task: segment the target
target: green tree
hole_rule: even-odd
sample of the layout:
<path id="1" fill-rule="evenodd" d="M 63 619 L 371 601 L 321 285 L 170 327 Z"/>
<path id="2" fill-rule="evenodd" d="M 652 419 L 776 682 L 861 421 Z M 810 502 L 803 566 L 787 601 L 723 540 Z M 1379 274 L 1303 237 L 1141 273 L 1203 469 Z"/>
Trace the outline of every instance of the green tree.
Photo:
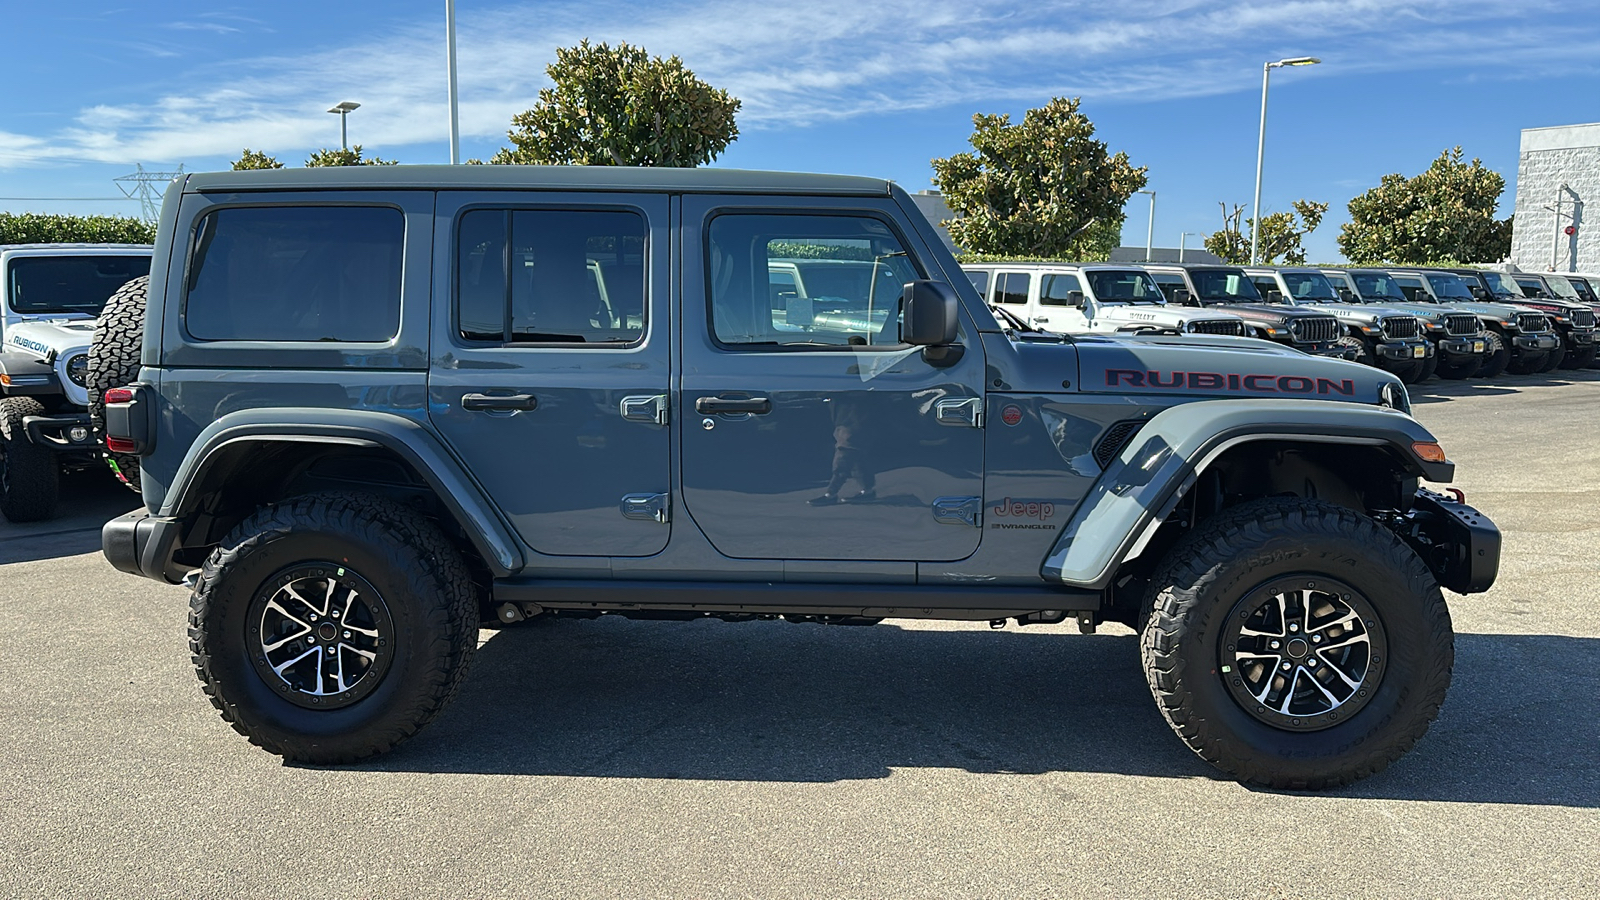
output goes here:
<path id="1" fill-rule="evenodd" d="M 1494 215 L 1506 182 L 1500 174 L 1483 166 L 1477 157 L 1465 163 L 1461 146 L 1445 151 L 1423 172 L 1409 179 L 1398 173 L 1383 176 L 1379 185 L 1350 200 L 1348 207 L 1351 217 L 1337 239 L 1340 252 L 1353 263 L 1426 264 L 1441 260 L 1500 261 L 1510 254 L 1511 219 L 1497 220 Z"/>
<path id="2" fill-rule="evenodd" d="M 305 162 L 305 167 L 323 167 L 393 165 L 397 164 L 397 160 L 384 160 L 378 157 L 364 158 L 362 145 L 356 144 L 347 149 L 320 149 L 311 154 Z"/>
<path id="3" fill-rule="evenodd" d="M 645 49 L 624 43 L 613 48 L 604 43 L 591 46 L 586 39 L 575 47 L 556 49 L 556 60 L 546 70 L 554 85 L 540 91 L 535 107 L 513 117 L 508 137 L 514 146 L 502 149 L 489 160 L 495 164 L 557 164 L 693 167 L 713 161 L 739 134 L 734 118 L 742 102 L 698 78 L 675 56 L 666 59 L 650 56 Z"/>
<path id="4" fill-rule="evenodd" d="M 974 253 L 1065 259 L 1105 258 L 1119 241 L 1124 207 L 1129 198 L 1146 184 L 1147 167 L 1133 167 L 1125 152 L 1110 154 L 1105 143 L 1094 138 L 1094 124 L 1079 111 L 1080 99 L 1055 98 L 1042 108 L 1027 110 L 1021 124 L 1013 125 L 1008 114 L 973 116 L 972 151 L 932 160 L 936 185 L 957 217 L 944 223 L 957 244 Z"/>
<path id="5" fill-rule="evenodd" d="M 1318 227 L 1329 205 L 1301 199 L 1292 204 L 1294 212 L 1272 213 L 1262 217 L 1260 230 L 1257 236 L 1258 250 L 1257 257 L 1260 264 L 1271 265 L 1280 261 L 1291 266 L 1305 263 L 1302 239 Z M 1235 205 L 1232 211 L 1223 202 L 1222 207 L 1223 228 L 1209 235 L 1204 242 L 1205 249 L 1226 261 L 1235 264 L 1248 264 L 1251 260 L 1250 232 L 1254 219 L 1242 219 L 1243 206 Z"/>
<path id="6" fill-rule="evenodd" d="M 232 170 L 282 169 L 283 165 L 277 159 L 259 151 L 254 151 L 245 147 L 242 152 L 241 158 L 232 163 Z"/>
<path id="7" fill-rule="evenodd" d="M 27 213 L 16 214 L 0 213 L 0 245 L 31 243 L 153 243 L 156 226 L 137 218 L 105 215 L 79 216 Z"/>

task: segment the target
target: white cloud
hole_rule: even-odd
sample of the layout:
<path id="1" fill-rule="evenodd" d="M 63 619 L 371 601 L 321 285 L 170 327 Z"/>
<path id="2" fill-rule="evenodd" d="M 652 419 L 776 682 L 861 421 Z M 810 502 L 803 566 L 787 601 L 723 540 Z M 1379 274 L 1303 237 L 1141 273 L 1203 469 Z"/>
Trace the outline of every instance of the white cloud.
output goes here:
<path id="1" fill-rule="evenodd" d="M 1546 26 L 1565 7 L 1546 0 L 1528 0 L 1509 13 L 1503 0 L 1242 0 L 1226 4 L 1172 0 L 1127 0 L 1114 6 L 1092 0 L 1060 0 L 1027 5 L 991 0 L 818 0 L 805 4 L 752 5 L 742 0 L 693 0 L 643 6 L 614 0 L 558 0 L 482 11 L 462 10 L 459 37 L 462 130 L 467 137 L 499 138 L 514 113 L 532 106 L 555 47 L 591 40 L 641 44 L 656 53 L 680 55 L 698 74 L 744 100 L 740 126 L 746 130 L 775 129 L 889 112 L 962 106 L 993 110 L 1067 94 L 1124 103 L 1252 89 L 1262 61 L 1281 55 L 1322 55 L 1329 65 L 1296 77 L 1324 77 L 1400 69 L 1486 69 L 1501 77 L 1595 64 L 1600 57 L 1600 27 L 1570 25 L 1552 42 Z M 352 139 L 392 156 L 394 147 L 443 140 L 446 122 L 442 22 L 400 24 L 357 37 L 350 45 L 293 56 L 256 57 L 192 72 L 173 67 L 169 91 L 147 103 L 86 106 L 71 128 L 47 136 L 0 135 L 0 167 L 61 158 L 123 163 L 233 156 L 246 145 L 290 159 L 332 141 L 338 124 L 321 111 L 341 99 L 364 104 L 350 119 Z M 242 18 L 204 17 L 168 27 L 226 32 L 265 24 Z"/>

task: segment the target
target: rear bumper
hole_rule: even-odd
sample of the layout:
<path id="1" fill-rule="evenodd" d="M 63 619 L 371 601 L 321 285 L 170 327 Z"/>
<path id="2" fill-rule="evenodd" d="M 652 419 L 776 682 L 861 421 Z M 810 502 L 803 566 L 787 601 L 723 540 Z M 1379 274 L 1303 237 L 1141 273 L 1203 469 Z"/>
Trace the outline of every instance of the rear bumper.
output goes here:
<path id="1" fill-rule="evenodd" d="M 111 520 L 102 527 L 102 552 L 111 565 L 119 571 L 173 584 L 181 583 L 188 570 L 173 562 L 173 554 L 180 536 L 181 524 L 178 520 L 155 516 L 144 510 L 139 510 Z"/>
<path id="2" fill-rule="evenodd" d="M 1416 491 L 1414 508 L 1406 516 L 1400 535 L 1429 566 L 1441 586 L 1461 594 L 1484 592 L 1490 588 L 1497 577 L 1501 546 L 1501 535 L 1496 526 L 1479 511 L 1451 497 L 1424 489 Z"/>

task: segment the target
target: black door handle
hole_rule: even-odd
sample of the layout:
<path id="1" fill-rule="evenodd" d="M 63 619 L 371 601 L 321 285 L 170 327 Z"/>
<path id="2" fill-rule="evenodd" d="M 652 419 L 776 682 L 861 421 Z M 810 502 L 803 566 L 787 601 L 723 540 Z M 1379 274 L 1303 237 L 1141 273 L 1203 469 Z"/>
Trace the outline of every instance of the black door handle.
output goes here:
<path id="1" fill-rule="evenodd" d="M 463 395 L 461 399 L 462 408 L 469 411 L 532 410 L 537 407 L 537 398 L 530 394 L 494 395 L 479 393 L 469 393 Z"/>
<path id="2" fill-rule="evenodd" d="M 696 399 L 695 409 L 700 414 L 732 414 L 743 413 L 759 415 L 771 412 L 771 401 L 764 397 L 740 398 L 702 397 Z"/>

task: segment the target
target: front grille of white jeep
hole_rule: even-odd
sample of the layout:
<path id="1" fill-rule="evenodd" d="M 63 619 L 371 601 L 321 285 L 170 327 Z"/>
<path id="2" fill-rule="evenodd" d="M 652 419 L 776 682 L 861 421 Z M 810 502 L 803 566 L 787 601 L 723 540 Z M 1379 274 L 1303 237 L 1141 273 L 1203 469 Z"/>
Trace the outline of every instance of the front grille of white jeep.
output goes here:
<path id="1" fill-rule="evenodd" d="M 1475 315 L 1452 314 L 1445 317 L 1445 329 L 1447 334 L 1453 336 L 1464 336 L 1477 334 L 1479 330 L 1479 321 Z"/>
<path id="2" fill-rule="evenodd" d="M 1518 313 L 1517 318 L 1517 324 L 1520 331 L 1533 333 L 1544 332 L 1550 329 L 1549 321 L 1543 314 L 1535 313 Z"/>
<path id="3" fill-rule="evenodd" d="M 1289 325 L 1289 330 L 1296 342 L 1306 342 L 1321 343 L 1336 340 L 1340 335 L 1341 330 L 1338 320 L 1330 316 L 1307 316 L 1291 319 Z"/>
<path id="4" fill-rule="evenodd" d="M 1415 338 L 1418 332 L 1418 323 L 1416 318 L 1411 316 L 1393 316 L 1380 319 L 1380 327 L 1385 337 L 1390 340 L 1399 340 Z"/>
<path id="5" fill-rule="evenodd" d="M 1235 319 L 1231 320 L 1218 319 L 1216 320 L 1200 320 L 1188 322 L 1187 329 L 1190 333 L 1237 336 L 1244 336 L 1244 324 L 1242 320 Z"/>

